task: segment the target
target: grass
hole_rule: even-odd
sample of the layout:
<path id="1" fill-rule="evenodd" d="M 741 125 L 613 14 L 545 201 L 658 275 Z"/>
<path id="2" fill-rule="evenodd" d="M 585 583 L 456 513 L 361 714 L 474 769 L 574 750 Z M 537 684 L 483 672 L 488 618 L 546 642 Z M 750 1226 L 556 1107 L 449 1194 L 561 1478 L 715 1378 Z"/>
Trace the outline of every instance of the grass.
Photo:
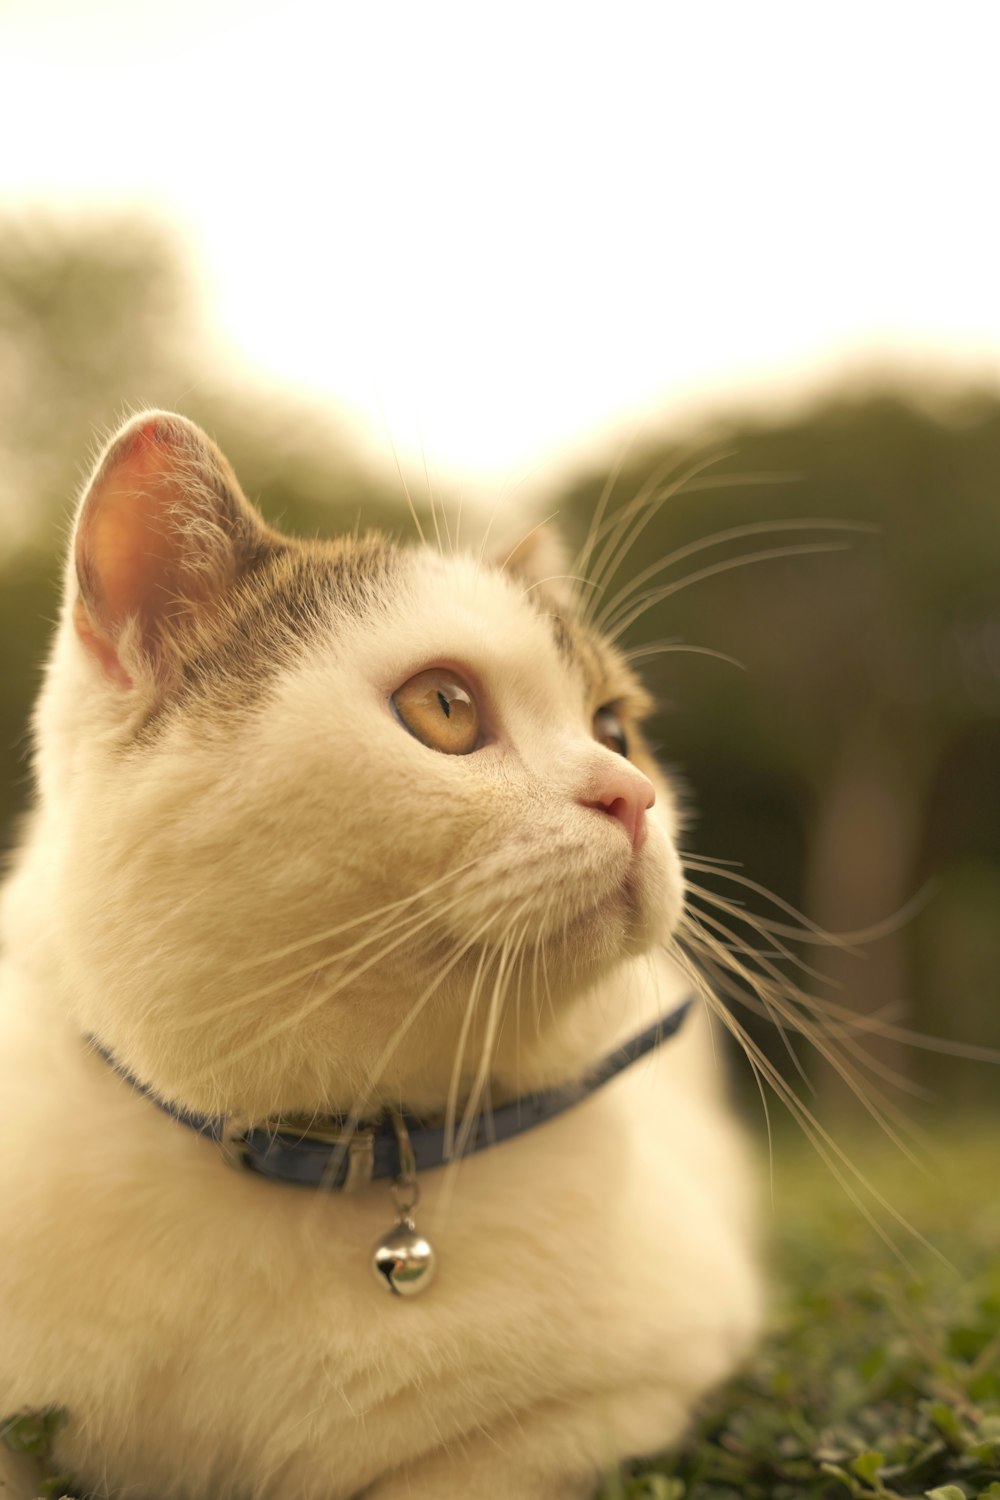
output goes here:
<path id="1" fill-rule="evenodd" d="M 775 1208 L 771 1218 L 773 1307 L 769 1333 L 748 1371 L 710 1401 L 682 1449 L 653 1464 L 633 1466 L 606 1483 L 600 1500 L 897 1500 L 1000 1500 L 1000 1123 L 1000 1118 L 951 1127 L 931 1146 L 924 1175 L 883 1139 L 864 1137 L 848 1152 L 911 1227 L 908 1232 L 881 1213 L 899 1249 L 892 1251 L 845 1196 L 803 1141 L 779 1140 L 775 1146 Z"/>
<path id="2" fill-rule="evenodd" d="M 881 1138 L 863 1137 L 847 1145 L 848 1153 L 912 1228 L 907 1232 L 882 1213 L 898 1245 L 896 1253 L 884 1244 L 800 1138 L 780 1139 L 775 1144 L 774 1210 L 769 1222 L 773 1299 L 770 1331 L 748 1370 L 708 1403 L 683 1447 L 661 1460 L 629 1468 L 607 1482 L 599 1500 L 939 1500 L 1000 1500 L 1000 1117 L 939 1130 L 924 1175 Z M 42 1455 L 51 1432 L 28 1425 L 22 1434 Z"/>

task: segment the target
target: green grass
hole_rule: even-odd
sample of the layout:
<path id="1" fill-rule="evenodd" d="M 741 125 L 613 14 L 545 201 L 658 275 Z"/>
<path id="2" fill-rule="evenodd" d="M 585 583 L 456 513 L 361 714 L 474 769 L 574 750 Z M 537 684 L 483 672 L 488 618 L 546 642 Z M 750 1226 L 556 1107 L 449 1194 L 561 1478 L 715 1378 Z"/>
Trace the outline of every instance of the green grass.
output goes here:
<path id="1" fill-rule="evenodd" d="M 601 1500 L 873 1500 L 933 1496 L 935 1500 L 1000 1499 L 1000 1119 L 951 1128 L 929 1149 L 925 1176 L 885 1141 L 865 1136 L 847 1152 L 910 1227 L 901 1227 L 884 1208 L 877 1214 L 899 1248 L 888 1248 L 803 1141 L 779 1140 L 775 1146 L 774 1210 L 769 1216 L 773 1297 L 770 1331 L 748 1370 L 709 1403 L 682 1449 L 651 1465 L 634 1466 L 606 1484 Z"/>
<path id="2" fill-rule="evenodd" d="M 682 1448 L 661 1460 L 626 1470 L 605 1484 L 601 1500 L 918 1500 L 1000 1500 L 1000 1122 L 1000 1118 L 949 1128 L 927 1154 L 924 1175 L 883 1140 L 868 1136 L 842 1145 L 910 1228 L 901 1228 L 884 1208 L 878 1216 L 897 1242 L 896 1252 L 886 1246 L 800 1138 L 778 1139 L 774 1149 L 774 1210 L 767 1215 L 773 1293 L 770 1331 L 746 1372 L 709 1402 Z M 24 1429 L 43 1452 L 49 1432 Z"/>

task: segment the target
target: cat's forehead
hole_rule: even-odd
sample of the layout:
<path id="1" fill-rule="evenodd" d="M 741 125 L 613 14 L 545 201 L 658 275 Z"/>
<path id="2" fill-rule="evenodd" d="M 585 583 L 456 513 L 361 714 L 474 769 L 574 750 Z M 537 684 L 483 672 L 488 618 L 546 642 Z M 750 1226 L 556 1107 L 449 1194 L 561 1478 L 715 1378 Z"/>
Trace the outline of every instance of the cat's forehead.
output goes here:
<path id="1" fill-rule="evenodd" d="M 471 555 L 451 556 L 423 548 L 406 553 L 402 564 L 408 575 L 414 634 L 431 654 L 446 655 L 466 649 L 482 662 L 495 664 L 498 671 L 561 680 L 575 698 L 582 691 L 585 698 L 638 696 L 640 689 L 619 654 L 586 625 L 571 600 L 556 600 L 541 587 Z"/>
<path id="2" fill-rule="evenodd" d="M 283 538 L 260 559 L 219 615 L 206 621 L 194 641 L 181 692 L 174 706 L 190 724 L 254 707 L 266 690 L 300 655 L 355 677 L 359 673 L 390 688 L 424 666 L 443 663 L 476 669 L 525 693 L 553 694 L 576 703 L 621 700 L 641 715 L 648 707 L 642 690 L 618 653 L 584 623 L 570 601 L 557 604 L 543 589 L 472 554 L 441 554 L 430 548 L 398 544 L 379 534 L 306 542 Z M 163 719 L 158 715 L 145 726 L 141 739 L 157 738 Z"/>

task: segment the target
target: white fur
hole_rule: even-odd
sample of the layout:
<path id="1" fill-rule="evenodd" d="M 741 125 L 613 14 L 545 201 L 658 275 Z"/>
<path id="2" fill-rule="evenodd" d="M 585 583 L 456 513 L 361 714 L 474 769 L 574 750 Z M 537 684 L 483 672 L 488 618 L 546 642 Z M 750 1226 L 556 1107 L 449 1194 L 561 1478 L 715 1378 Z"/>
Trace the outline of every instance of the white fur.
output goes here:
<path id="1" fill-rule="evenodd" d="M 69 1410 L 58 1462 L 108 1493 L 172 1500 L 417 1500 L 585 1498 L 609 1463 L 663 1446 L 681 1432 L 694 1400 L 744 1356 L 759 1323 L 759 1293 L 749 1228 L 750 1170 L 723 1101 L 704 1014 L 695 1014 L 678 1038 L 550 1125 L 423 1178 L 419 1223 L 437 1245 L 440 1267 L 434 1287 L 409 1303 L 389 1298 L 370 1272 L 370 1248 L 393 1218 L 386 1184 L 330 1197 L 236 1174 L 217 1153 L 119 1080 L 82 1040 L 91 1032 L 165 1096 L 204 1111 L 239 1110 L 253 1117 L 401 1100 L 419 1110 L 461 1106 L 486 1081 L 494 1098 L 576 1076 L 620 1039 L 669 1010 L 684 986 L 661 951 L 682 900 L 669 789 L 659 778 L 647 842 L 633 859 L 620 826 L 585 804 L 615 777 L 641 773 L 592 740 L 586 683 L 557 653 L 547 621 L 516 578 L 419 550 L 403 568 L 398 589 L 363 618 L 330 612 L 328 628 L 286 660 L 259 700 L 223 725 L 180 714 L 149 747 L 131 748 L 143 690 L 110 680 L 73 626 L 73 577 L 38 718 L 39 802 L 5 898 L 0 1003 L 0 1414 L 53 1405 Z M 473 680 L 486 716 L 489 742 L 473 756 L 442 756 L 411 738 L 390 713 L 390 693 L 426 665 L 451 665 Z M 500 959 L 460 952 L 477 933 L 508 946 L 508 986 L 494 985 Z M 457 1065 L 458 1038 L 478 972 L 481 994 Z"/>

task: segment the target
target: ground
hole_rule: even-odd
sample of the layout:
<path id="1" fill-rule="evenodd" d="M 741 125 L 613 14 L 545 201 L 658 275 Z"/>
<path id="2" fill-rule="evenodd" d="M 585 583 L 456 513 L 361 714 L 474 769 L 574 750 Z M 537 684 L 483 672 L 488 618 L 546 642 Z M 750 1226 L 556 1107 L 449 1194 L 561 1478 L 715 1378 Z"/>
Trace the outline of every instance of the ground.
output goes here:
<path id="1" fill-rule="evenodd" d="M 917 1144 L 918 1166 L 882 1137 L 837 1135 L 847 1155 L 885 1198 L 873 1211 L 896 1247 L 887 1245 L 801 1138 L 778 1138 L 773 1145 L 773 1206 L 766 1216 L 774 1293 L 770 1332 L 748 1370 L 707 1404 L 683 1449 L 653 1463 L 636 1466 L 607 1480 L 599 1500 L 925 1500 L 1000 1500 L 1000 1116 L 935 1127 L 933 1139 Z M 7 1438 L 44 1454 L 53 1419 L 19 1423 Z M 46 1493 L 57 1496 L 70 1486 L 52 1479 Z"/>
<path id="2" fill-rule="evenodd" d="M 888 1496 L 952 1500 L 1000 1500 L 1000 1117 L 941 1127 L 914 1148 L 921 1166 L 912 1164 L 885 1138 L 862 1136 L 844 1143 L 848 1154 L 886 1198 L 877 1220 L 893 1236 L 895 1250 L 886 1245 L 802 1140 L 778 1139 L 774 1145 L 774 1206 L 769 1215 L 774 1302 L 769 1335 L 747 1372 L 710 1401 L 681 1452 L 612 1477 L 600 1500 L 888 1500 Z"/>

